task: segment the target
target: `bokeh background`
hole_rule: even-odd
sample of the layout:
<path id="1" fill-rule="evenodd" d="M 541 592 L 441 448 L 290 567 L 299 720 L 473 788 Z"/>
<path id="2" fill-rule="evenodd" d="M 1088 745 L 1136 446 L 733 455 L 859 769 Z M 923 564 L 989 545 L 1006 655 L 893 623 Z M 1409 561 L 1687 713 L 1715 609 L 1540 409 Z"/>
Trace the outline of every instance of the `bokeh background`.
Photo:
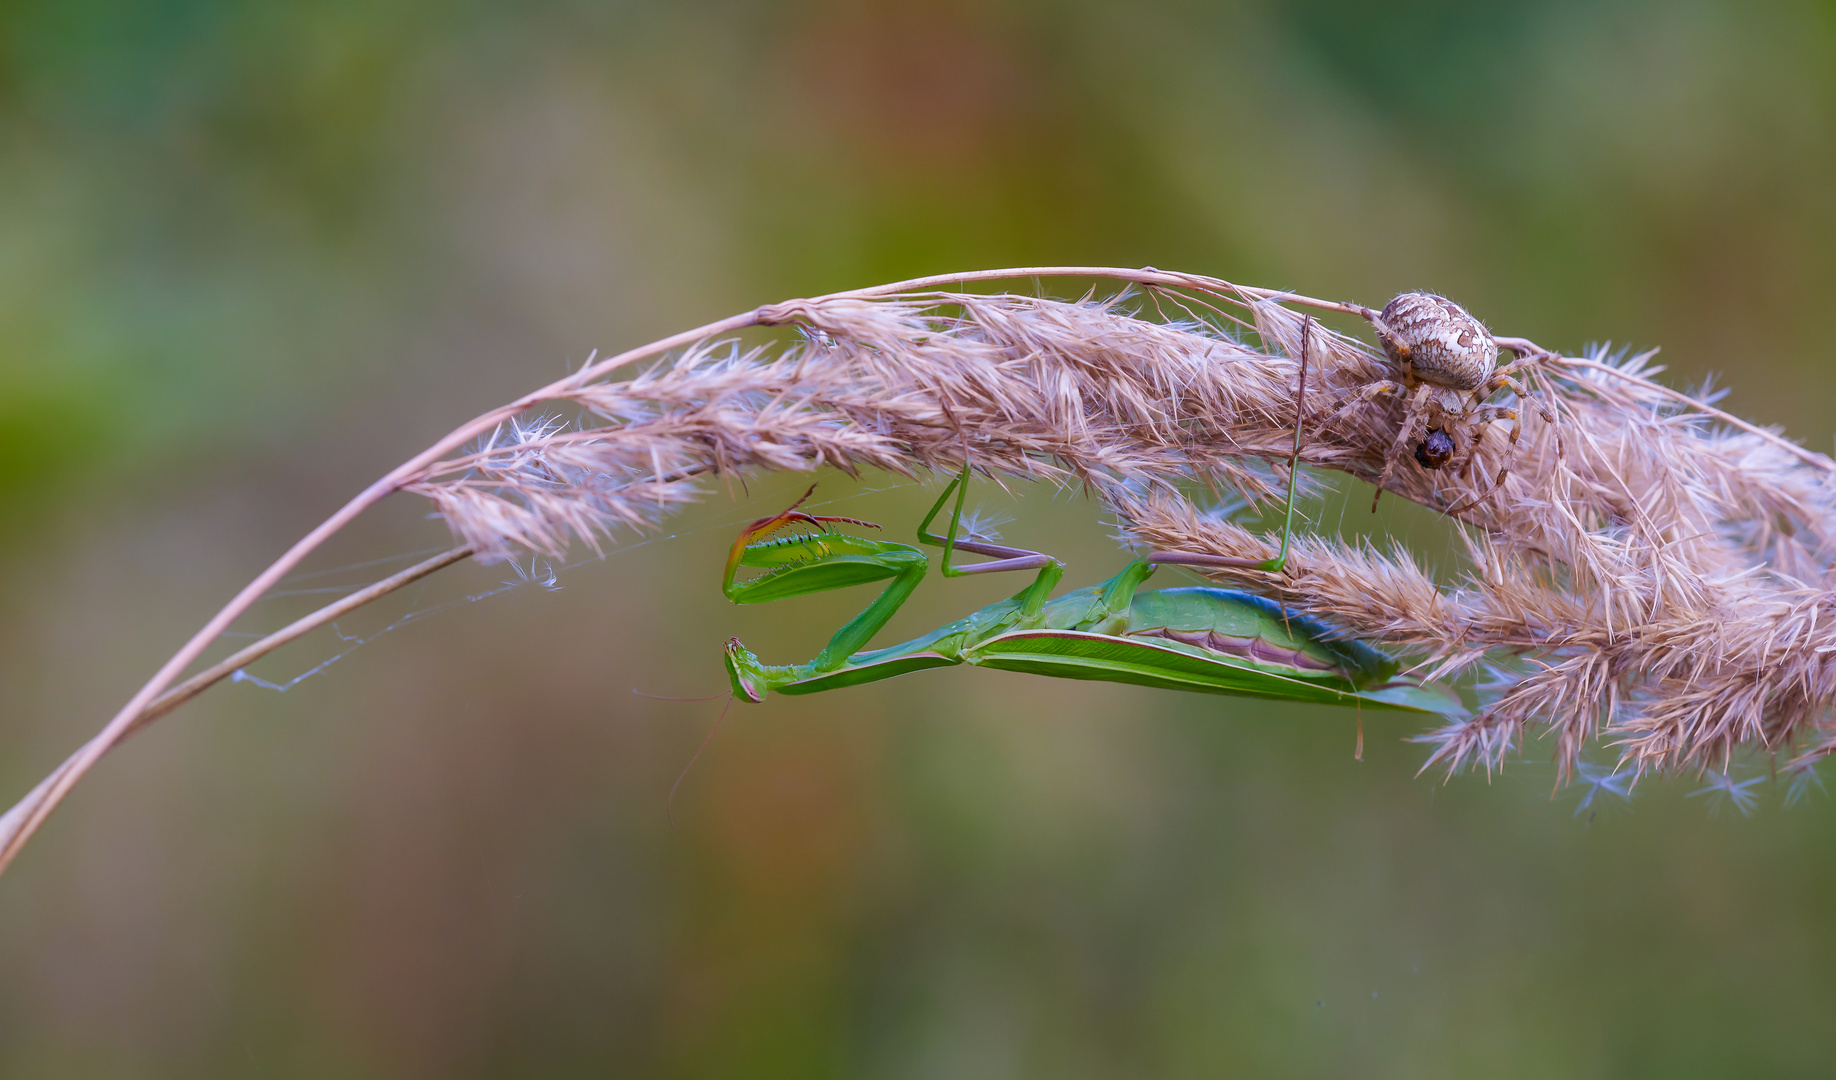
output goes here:
<path id="1" fill-rule="evenodd" d="M 0 7 L 0 792 L 9 803 L 97 727 L 239 584 L 354 491 L 459 421 L 584 360 L 765 302 L 945 270 L 1051 263 L 1155 264 L 1375 304 L 1408 287 L 1447 291 L 1501 330 L 1572 350 L 1596 340 L 1663 347 L 1678 385 L 1723 373 L 1732 409 L 1829 449 L 1836 384 L 1828 311 L 1836 279 L 1836 9 L 1827 3 L 1349 2 L 566 2 L 15 0 Z M 720 692 L 719 642 L 736 633 L 770 660 L 805 659 L 865 595 L 735 610 L 716 587 L 735 525 L 788 503 L 805 478 L 720 487 L 665 532 L 560 570 L 555 589 L 468 563 L 339 625 L 294 645 L 254 670 L 287 692 L 227 684 L 110 757 L 0 882 L 0 1077 L 413 1077 L 1828 1076 L 1836 997 L 1836 802 L 1763 782 L 1750 817 L 1675 778 L 1579 809 L 1535 743 L 1502 777 L 1418 778 L 1417 721 L 1369 715 L 1362 763 L 1348 714 L 964 670 L 734 710 L 666 813 L 671 786 L 718 715 Z M 253 634 L 447 541 L 443 527 L 405 499 L 367 517 L 238 629 Z M 1075 492 L 977 492 L 1013 542 L 1052 548 L 1079 581 L 1106 578 L 1122 560 L 1095 506 Z M 932 489 L 875 476 L 822 478 L 819 500 L 903 532 Z M 1442 526 L 1348 493 L 1321 508 L 1325 527 L 1407 531 L 1435 559 Z M 918 632 L 997 597 L 1005 583 L 930 581 L 890 631 Z"/>

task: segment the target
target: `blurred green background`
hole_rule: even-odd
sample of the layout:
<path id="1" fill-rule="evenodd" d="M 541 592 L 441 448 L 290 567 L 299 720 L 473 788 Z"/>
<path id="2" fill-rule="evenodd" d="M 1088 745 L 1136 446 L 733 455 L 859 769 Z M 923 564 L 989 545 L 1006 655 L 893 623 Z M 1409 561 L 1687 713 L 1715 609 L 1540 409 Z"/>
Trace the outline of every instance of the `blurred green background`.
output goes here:
<path id="1" fill-rule="evenodd" d="M 1002 3 L 168 2 L 17 0 L 0 6 L 0 782 L 9 803 L 86 737 L 241 583 L 346 497 L 459 421 L 582 361 L 768 301 L 945 270 L 1050 263 L 1153 264 L 1375 304 L 1408 287 L 1447 291 L 1500 330 L 1571 350 L 1595 340 L 1662 346 L 1678 385 L 1725 372 L 1734 410 L 1828 449 L 1836 390 L 1826 307 L 1836 283 L 1836 9 L 1827 3 Z M 735 610 L 716 587 L 736 523 L 779 508 L 807 481 L 790 476 L 712 493 L 661 536 L 484 600 L 512 571 L 463 565 L 339 625 L 360 638 L 424 612 L 283 693 L 227 684 L 107 760 L 0 882 L 0 1077 L 403 1077 L 1812 1076 L 1836 1073 L 1836 802 L 1821 794 L 1789 807 L 1769 782 L 1750 818 L 1667 780 L 1577 812 L 1537 743 L 1502 777 L 1418 778 L 1417 721 L 1370 715 L 1360 764 L 1349 714 L 964 670 L 735 710 L 665 813 L 670 788 L 722 706 L 635 696 L 721 694 L 719 642 L 737 633 L 770 661 L 807 659 L 865 595 Z M 238 628 L 252 634 L 447 538 L 406 498 L 369 516 Z M 1094 504 L 1039 488 L 981 501 L 1016 518 L 1005 536 L 1061 554 L 1077 582 L 1106 578 L 1122 560 Z M 876 476 L 822 479 L 832 511 L 909 527 L 929 489 Z M 890 630 L 915 633 L 992 600 L 1007 583 L 930 581 Z M 283 683 L 349 647 L 323 631 L 256 667 Z M 1389 507 L 1375 520 L 1433 541 L 1438 526 Z"/>

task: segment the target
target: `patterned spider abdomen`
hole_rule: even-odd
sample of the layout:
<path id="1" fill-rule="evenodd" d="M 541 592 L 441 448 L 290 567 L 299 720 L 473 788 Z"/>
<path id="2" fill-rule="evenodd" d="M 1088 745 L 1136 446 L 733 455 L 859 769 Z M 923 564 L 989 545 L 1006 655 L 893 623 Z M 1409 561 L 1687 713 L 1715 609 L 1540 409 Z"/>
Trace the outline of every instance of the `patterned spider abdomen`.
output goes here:
<path id="1" fill-rule="evenodd" d="M 1460 391 L 1473 391 L 1484 385 L 1495 372 L 1498 352 L 1491 335 L 1479 321 L 1456 303 L 1432 293 L 1412 292 L 1399 295 L 1387 304 L 1374 322 L 1377 335 L 1389 359 L 1403 372 L 1432 385 Z"/>

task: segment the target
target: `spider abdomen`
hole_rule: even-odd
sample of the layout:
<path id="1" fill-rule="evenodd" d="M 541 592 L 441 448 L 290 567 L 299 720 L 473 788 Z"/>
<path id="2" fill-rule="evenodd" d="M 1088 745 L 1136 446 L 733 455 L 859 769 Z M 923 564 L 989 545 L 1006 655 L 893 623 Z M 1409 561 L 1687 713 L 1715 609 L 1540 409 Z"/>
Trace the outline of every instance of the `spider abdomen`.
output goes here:
<path id="1" fill-rule="evenodd" d="M 1404 373 L 1429 384 L 1458 391 L 1474 391 L 1487 383 L 1497 368 L 1497 347 L 1489 331 L 1473 316 L 1453 301 L 1428 292 L 1402 293 L 1389 302 L 1374 322 L 1378 338 L 1390 360 Z"/>

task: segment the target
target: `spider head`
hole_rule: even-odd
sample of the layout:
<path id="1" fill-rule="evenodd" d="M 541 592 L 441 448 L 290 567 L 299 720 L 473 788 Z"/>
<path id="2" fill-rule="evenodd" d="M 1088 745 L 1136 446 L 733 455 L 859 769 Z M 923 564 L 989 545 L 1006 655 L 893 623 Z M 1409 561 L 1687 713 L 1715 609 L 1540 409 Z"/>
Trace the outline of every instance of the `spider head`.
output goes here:
<path id="1" fill-rule="evenodd" d="M 1419 464 L 1428 469 L 1435 470 L 1439 469 L 1449 461 L 1457 449 L 1456 440 L 1441 428 L 1433 428 L 1428 431 L 1422 442 L 1417 445 L 1414 455 Z"/>

